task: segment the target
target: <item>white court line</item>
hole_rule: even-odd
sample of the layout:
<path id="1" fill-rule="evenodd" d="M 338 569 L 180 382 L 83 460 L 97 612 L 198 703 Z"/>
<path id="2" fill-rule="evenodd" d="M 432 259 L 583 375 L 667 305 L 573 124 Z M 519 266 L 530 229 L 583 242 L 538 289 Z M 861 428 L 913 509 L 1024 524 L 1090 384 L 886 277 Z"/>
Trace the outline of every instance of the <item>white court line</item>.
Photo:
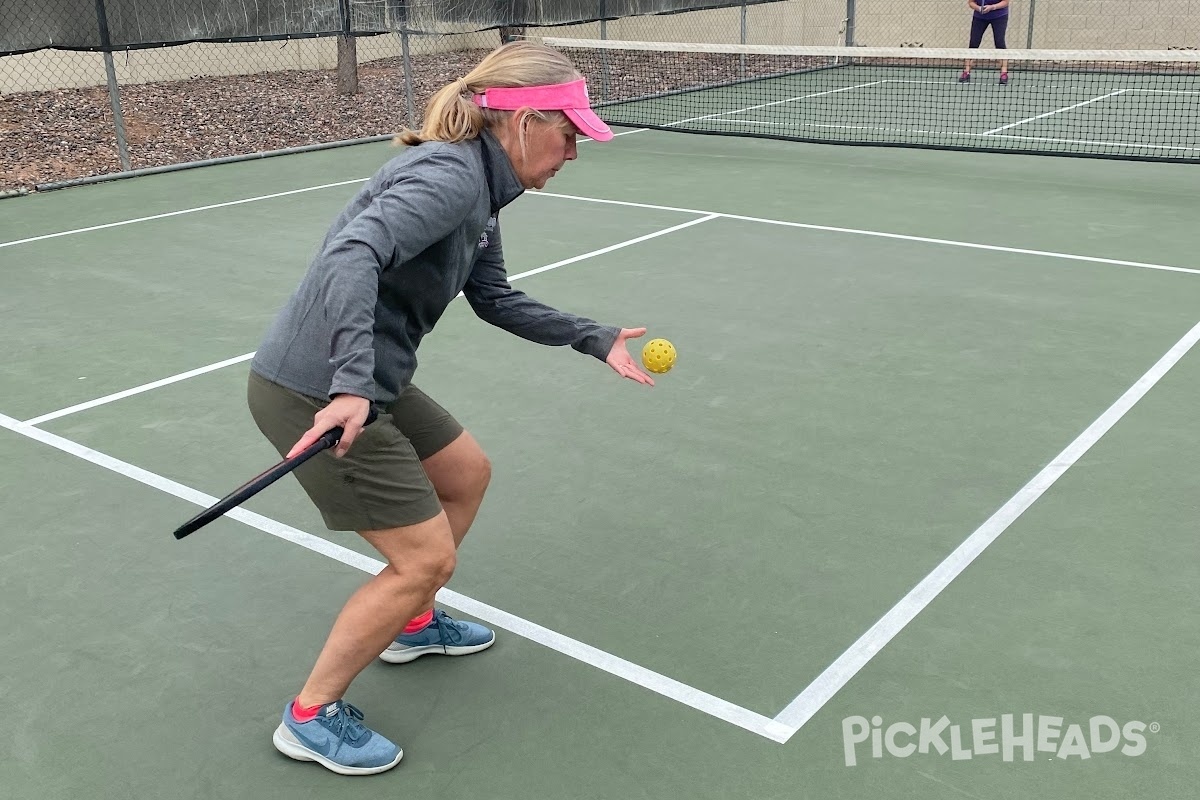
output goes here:
<path id="1" fill-rule="evenodd" d="M 958 80 L 931 80 L 888 78 L 883 82 L 892 83 L 927 84 L 936 85 L 959 85 Z M 1048 84 L 1035 83 L 1038 88 L 1061 90 L 1082 91 L 1094 91 L 1101 87 L 1093 85 L 1087 86 Z M 1160 90 L 1130 86 L 1124 88 L 1120 91 L 1129 92 L 1156 92 L 1182 94 L 1200 94 L 1200 91 L 1178 90 Z M 1022 73 L 1014 72 L 1014 80 L 1019 79 Z M 1023 73 L 1032 77 L 1037 77 L 1028 73 Z"/>
<path id="2" fill-rule="evenodd" d="M 834 696 L 885 646 L 932 601 L 1126 414 L 1200 339 L 1199 322 L 1094 422 L 997 511 L 825 670 L 774 719 L 791 729 L 798 730 Z"/>
<path id="3" fill-rule="evenodd" d="M 715 113 L 691 118 L 669 123 L 665 127 L 670 127 L 696 121 L 716 118 L 731 114 L 737 114 L 801 100 L 872 86 L 885 82 L 884 80 L 869 82 L 790 98 L 734 110 Z"/>
<path id="4" fill-rule="evenodd" d="M 148 216 L 64 231 L 0 243 L 1 248 L 81 233 L 176 216 L 281 197 L 324 189 L 365 182 L 369 178 L 360 178 L 247 198 Z M 622 136 L 642 132 L 646 129 L 634 129 L 615 133 L 614 136 Z M 580 143 L 594 141 L 589 138 L 580 139 Z"/>
<path id="5" fill-rule="evenodd" d="M 349 180 L 247 198 L 169 212 L 148 216 L 64 231 L 0 243 L 1 248 L 81 233 L 122 226 L 130 224 L 166 218 L 203 211 L 292 195 L 363 182 L 366 178 Z"/>
<path id="6" fill-rule="evenodd" d="M 999 131 L 1086 105 L 1111 96 L 1127 92 L 1143 92 L 1177 94 L 1200 94 L 1200 92 L 1130 88 L 1116 90 L 1109 94 L 1029 118 L 986 132 L 958 132 L 900 129 L 871 126 L 860 126 L 808 123 L 798 123 L 799 127 L 880 131 L 891 133 L 926 135 L 1009 138 L 1036 141 L 1157 150 L 1161 149 L 1191 151 L 1200 149 L 1185 146 L 1096 141 L 998 134 Z M 732 125 L 744 124 L 771 127 L 797 127 L 796 123 L 785 123 L 766 121 L 721 119 L 726 116 L 844 91 L 891 83 L 902 83 L 955 85 L 958 81 L 933 81 L 887 78 L 879 80 L 728 111 L 720 112 L 668 123 L 667 127 L 703 120 Z M 1083 90 L 1091 87 L 1052 86 L 1048 88 Z M 625 133 L 641 132 L 637 130 Z"/>
<path id="7" fill-rule="evenodd" d="M 363 182 L 368 178 L 361 178 L 344 181 L 192 208 L 132 219 L 64 231 L 0 243 L 0 248 L 81 233 L 230 206 Z M 668 127 L 706 119 L 717 119 L 722 116 L 742 113 L 783 103 L 891 82 L 919 82 L 901 79 L 888 78 L 880 80 L 743 108 L 668 123 Z M 1199 92 L 1129 88 L 1118 90 L 1112 94 L 1135 91 L 1181 94 L 1200 94 Z M 955 134 L 960 135 L 991 135 L 1001 130 L 1041 118 L 1033 117 L 981 134 Z M 617 133 L 613 136 L 622 136 L 644 132 L 650 129 L 637 128 Z M 1074 106 L 1040 115 L 1045 116 L 1057 113 L 1110 96 L 1106 95 Z M 1100 142 L 1096 143 L 1081 140 L 1047 140 L 1085 144 L 1108 144 Z M 1113 145 L 1155 148 L 1155 145 Z M 1194 149 L 1188 148 L 1169 147 L 1165 149 Z M 594 141 L 585 137 L 581 142 Z M 950 83 L 941 81 L 932 81 L 932 83 Z M 1034 139 L 1039 137 L 1020 137 Z"/>
<path id="8" fill-rule="evenodd" d="M 934 244 L 948 246 L 1045 257 L 1086 262 L 1192 274 L 1200 274 L 1200 269 L 1188 268 L 1142 262 L 1088 256 L 1049 251 L 993 245 L 885 232 L 795 222 L 679 207 L 571 195 L 542 191 L 535 195 L 585 202 L 608 204 L 701 215 L 709 215 L 730 219 L 790 227 Z"/>
<path id="9" fill-rule="evenodd" d="M 159 380 L 72 406 L 27 420 L 23 423 L 33 426 L 74 413 L 92 408 L 154 389 L 248 360 L 255 354 L 251 352 Z"/>
<path id="10" fill-rule="evenodd" d="M 694 215 L 700 218 L 669 228 L 511 276 L 512 281 L 599 255 L 716 218 L 724 218 L 782 226 L 950 246 L 1120 266 L 1193 274 L 1200 274 L 1200 270 L 1173 266 L 1039 250 L 993 245 L 892 233 L 794 222 L 702 210 L 538 191 L 526 194 L 579 201 L 676 212 Z M 232 359 L 111 395 L 27 420 L 29 424 L 35 424 L 126 397 L 252 357 L 253 352 Z"/>
<path id="11" fill-rule="evenodd" d="M 1157 149 L 1193 151 L 1200 151 L 1200 147 L 1192 147 L 1181 145 L 1169 145 L 1147 144 L 1127 142 L 1113 142 L 1046 137 L 1006 134 L 994 134 L 988 138 L 1006 138 L 1026 140 L 1106 146 L 1120 148 Z"/>
<path id="12" fill-rule="evenodd" d="M 899 129 L 868 125 L 856 125 L 817 123 L 786 123 L 752 120 L 730 120 L 718 119 L 712 121 L 734 125 L 745 124 L 768 126 L 793 127 L 852 130 L 867 130 L 893 133 L 950 136 L 983 136 L 983 133 L 976 133 L 945 131 L 932 131 L 916 129 Z"/>
<path id="13" fill-rule="evenodd" d="M 1126 89 L 1120 89 L 1101 96 L 1100 96 L 1068 106 L 1034 116 L 984 132 L 982 135 L 992 135 L 1004 130 L 1057 114 L 1068 111 L 1121 94 L 1127 91 Z"/>
<path id="14" fill-rule="evenodd" d="M 794 732 L 774 720 L 556 632 L 443 587 L 437 594 L 437 600 L 486 622 L 709 715 L 779 743 L 785 742 Z M 209 507 L 219 499 L 187 486 L 59 436 L 0 414 L 0 427 L 47 445 L 201 507 Z M 308 533 L 239 507 L 225 515 L 245 524 L 372 575 L 376 574 L 385 566 L 382 562 Z"/>
<path id="15" fill-rule="evenodd" d="M 819 225 L 660 205 L 578 196 L 542 191 L 525 192 L 525 196 L 541 196 L 650 209 L 673 211 L 695 215 L 714 216 L 761 223 L 868 236 L 881 237 L 943 245 L 1024 254 L 1115 265 L 1198 274 L 1200 270 L 1141 262 L 1078 255 L 1030 249 L 1005 247 L 961 241 L 840 227 Z M 364 181 L 366 178 L 294 190 L 284 193 L 253 197 L 227 203 L 182 210 L 170 213 L 68 231 L 4 243 L 0 243 L 2 247 L 143 221 L 282 196 Z M 995 138 L 1038 138 L 1003 134 Z M 622 135 L 643 132 L 644 128 L 615 134 Z M 1068 142 L 1075 140 L 1058 140 Z"/>
<path id="16" fill-rule="evenodd" d="M 1200 90 L 1171 90 L 1142 88 L 1129 88 L 1128 92 L 1139 92 L 1157 94 L 1195 95 L 1200 95 Z"/>
<path id="17" fill-rule="evenodd" d="M 508 630 L 776 742 L 786 742 L 897 633 L 1097 441 L 1194 345 L 1200 334 L 1199 324 L 1126 394 L 945 561 L 772 720 L 524 620 L 443 588 L 438 599 L 482 620 Z M 687 225 L 721 217 L 797 227 L 1155 269 L 1194 273 L 1198 270 L 1109 259 L 790 222 L 645 204 L 542 193 L 548 196 L 707 215 Z M 216 502 L 215 498 L 0 414 L 1 426 L 204 507 Z M 240 508 L 226 515 L 374 575 L 383 563 Z M 158 215 L 0 244 L 0 247 L 175 215 L 364 181 L 358 179 Z M 216 368 L 248 358 L 251 354 L 212 366 Z M 943 586 L 928 594 L 942 580 Z"/>
<path id="18" fill-rule="evenodd" d="M 25 420 L 25 424 L 36 425 L 132 396 L 251 359 L 256 353 L 251 352 L 122 391 Z M 517 280 L 601 255 L 718 218 L 714 213 L 696 219 L 549 264 L 508 277 L 510 283 Z M 463 297 L 461 291 L 456 297 Z"/>
<path id="19" fill-rule="evenodd" d="M 511 276 L 508 280 L 513 281 L 617 250 L 667 234 L 719 218 L 721 214 L 709 213 L 696 219 L 605 247 Z"/>
<path id="20" fill-rule="evenodd" d="M 1181 145 L 1149 144 L 1130 142 L 1115 142 L 1008 134 L 993 134 L 981 132 L 937 131 L 914 129 L 899 129 L 868 125 L 856 125 L 813 123 L 787 123 L 753 120 L 713 119 L 713 123 L 722 123 L 732 125 L 748 125 L 815 128 L 849 130 L 862 130 L 913 135 L 924 135 L 999 138 L 1050 142 L 1057 143 L 1069 143 L 1124 148 L 1200 151 L 1200 147 L 1192 147 Z"/>

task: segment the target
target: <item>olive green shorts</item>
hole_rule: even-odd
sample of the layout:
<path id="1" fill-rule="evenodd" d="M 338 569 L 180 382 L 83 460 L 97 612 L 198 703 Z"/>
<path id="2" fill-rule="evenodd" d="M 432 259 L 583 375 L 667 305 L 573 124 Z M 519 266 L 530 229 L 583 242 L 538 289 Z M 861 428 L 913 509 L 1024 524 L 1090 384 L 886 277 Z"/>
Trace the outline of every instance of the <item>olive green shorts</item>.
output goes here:
<path id="1" fill-rule="evenodd" d="M 363 429 L 342 458 L 334 457 L 332 448 L 321 452 L 292 472 L 333 531 L 379 530 L 421 523 L 434 517 L 442 510 L 439 498 L 421 463 L 454 441 L 464 430 L 452 415 L 413 385 L 409 387 L 393 403 L 380 409 L 377 420 Z M 314 415 L 330 401 L 316 399 L 271 382 L 251 370 L 247 390 L 248 405 L 258 428 L 282 456 L 312 427 Z"/>

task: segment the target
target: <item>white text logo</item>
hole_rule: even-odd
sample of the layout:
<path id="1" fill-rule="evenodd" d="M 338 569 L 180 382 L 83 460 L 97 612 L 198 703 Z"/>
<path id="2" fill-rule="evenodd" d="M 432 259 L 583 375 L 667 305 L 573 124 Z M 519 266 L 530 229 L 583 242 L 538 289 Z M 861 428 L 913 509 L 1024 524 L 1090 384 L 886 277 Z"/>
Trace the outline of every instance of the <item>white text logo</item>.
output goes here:
<path id="1" fill-rule="evenodd" d="M 914 754 L 948 756 L 953 760 L 968 760 L 978 756 L 999 756 L 1007 763 L 1019 758 L 1033 762 L 1037 753 L 1047 753 L 1063 760 L 1074 758 L 1085 760 L 1095 755 L 1117 752 L 1132 757 L 1142 755 L 1147 748 L 1146 732 L 1158 733 L 1159 724 L 1130 721 L 1122 725 L 1109 716 L 1094 716 L 1085 722 L 1065 724 L 1062 717 L 1026 713 L 1020 716 L 1006 714 L 996 718 L 973 719 L 961 725 L 944 716 L 939 719 L 922 718 L 916 725 L 901 721 L 885 725 L 881 717 L 850 716 L 842 720 L 843 744 L 846 766 L 855 766 L 868 749 L 872 758 L 881 759 L 885 753 L 903 759 Z"/>

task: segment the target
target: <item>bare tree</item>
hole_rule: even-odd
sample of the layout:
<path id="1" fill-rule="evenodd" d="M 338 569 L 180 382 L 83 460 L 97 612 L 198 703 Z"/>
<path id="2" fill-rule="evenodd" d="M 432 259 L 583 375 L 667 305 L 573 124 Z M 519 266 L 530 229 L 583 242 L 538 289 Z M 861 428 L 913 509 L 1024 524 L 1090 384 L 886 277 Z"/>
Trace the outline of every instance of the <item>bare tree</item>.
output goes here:
<path id="1" fill-rule="evenodd" d="M 358 82 L 356 40 L 351 32 L 350 0 L 339 0 L 339 13 L 341 24 L 341 32 L 337 38 L 337 92 L 342 95 L 355 95 L 358 91 Z"/>
<path id="2" fill-rule="evenodd" d="M 526 27 L 500 26 L 499 33 L 501 44 L 505 44 L 515 40 L 524 38 L 526 34 Z"/>
<path id="3" fill-rule="evenodd" d="M 338 35 L 337 40 L 337 92 L 342 95 L 355 95 L 358 91 L 358 78 L 356 48 L 356 38 L 350 35 Z"/>

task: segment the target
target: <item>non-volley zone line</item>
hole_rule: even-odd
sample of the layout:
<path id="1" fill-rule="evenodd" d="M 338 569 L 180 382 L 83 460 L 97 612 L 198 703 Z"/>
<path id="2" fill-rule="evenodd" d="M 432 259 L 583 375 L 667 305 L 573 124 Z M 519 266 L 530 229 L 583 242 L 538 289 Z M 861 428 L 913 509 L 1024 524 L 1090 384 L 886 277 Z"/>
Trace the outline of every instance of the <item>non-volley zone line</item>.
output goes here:
<path id="1" fill-rule="evenodd" d="M 884 238 L 953 247 L 965 248 L 1120 266 L 1200 275 L 1200 269 L 1034 249 L 1005 246 L 862 229 L 797 222 L 730 213 L 664 205 L 542 191 L 534 196 L 556 198 L 581 202 L 609 204 L 654 210 L 673 211 L 681 213 L 710 215 L 722 218 L 757 223 L 862 236 Z"/>
<path id="2" fill-rule="evenodd" d="M 256 352 L 250 352 L 211 364 L 77 404 L 25 420 L 26 424 L 37 425 L 182 381 L 249 360 Z M 707 214 L 679 224 L 561 260 L 510 276 L 511 282 L 599 256 L 718 218 L 716 214 Z"/>
<path id="3" fill-rule="evenodd" d="M 692 220 L 622 242 L 513 275 L 510 282 L 600 255 L 717 218 L 725 218 L 757 223 L 872 237 L 879 237 L 944 246 L 959 247 L 1146 269 L 1194 274 L 1200 274 L 1200 269 L 1016 247 L 1011 247 L 869 230 L 812 224 L 687 208 L 548 192 L 528 193 L 535 196 L 674 212 L 696 216 Z M 38 424 L 134 395 L 247 360 L 254 356 L 251 352 L 136 387 L 54 411 L 26 420 L 30 424 Z M 270 195 L 258 199 L 280 196 Z"/>
<path id="4" fill-rule="evenodd" d="M 705 217 L 717 217 L 769 224 L 866 236 L 881 237 L 959 247 L 981 249 L 1149 269 L 1200 274 L 1200 270 L 1176 266 L 1024 248 L 1010 247 L 865 229 L 821 225 L 707 210 L 541 191 L 527 192 L 525 196 L 558 198 L 639 208 L 670 211 Z M 366 181 L 366 178 L 298 189 L 287 192 L 258 196 L 222 203 L 181 210 L 169 213 L 99 225 L 3 243 L 0 247 L 9 246 L 106 228 L 263 200 Z M 552 264 L 529 273 L 552 268 Z M 527 273 L 521 273 L 510 278 L 516 279 Z M 625 133 L 642 132 L 642 128 Z"/>

